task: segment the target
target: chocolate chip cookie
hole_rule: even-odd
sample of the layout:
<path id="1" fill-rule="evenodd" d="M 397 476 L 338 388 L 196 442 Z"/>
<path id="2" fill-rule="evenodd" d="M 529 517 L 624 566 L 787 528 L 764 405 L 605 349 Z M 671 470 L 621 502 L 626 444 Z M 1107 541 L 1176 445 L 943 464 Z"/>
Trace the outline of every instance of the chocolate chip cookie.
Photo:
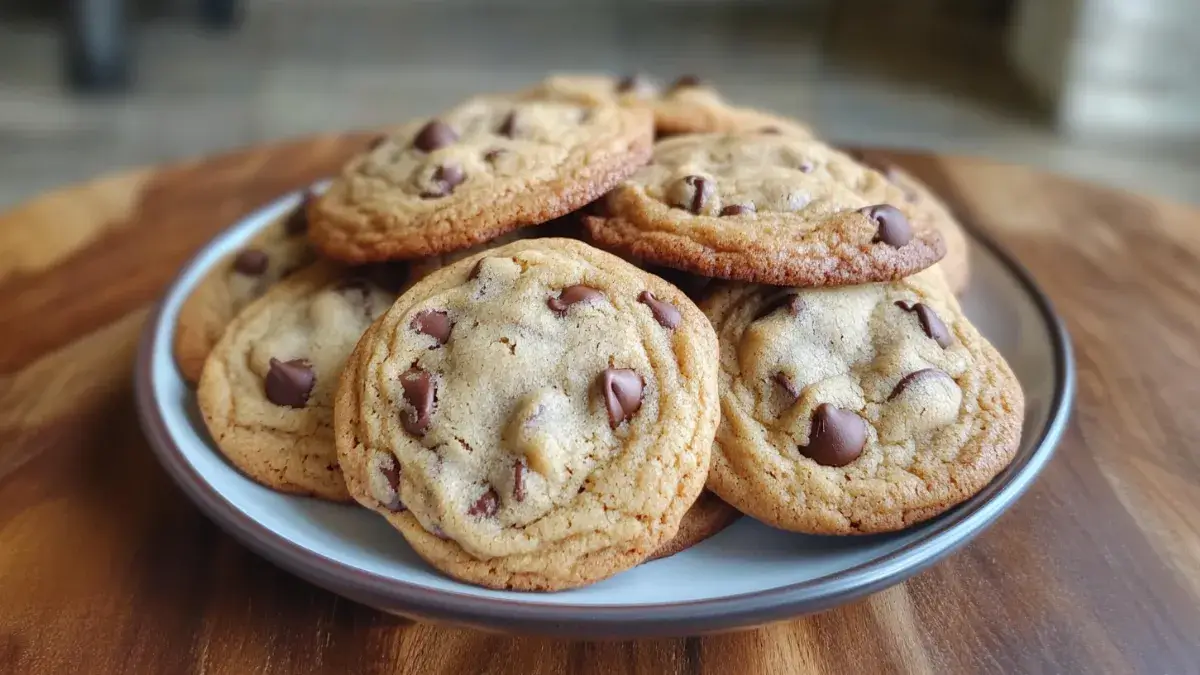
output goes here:
<path id="1" fill-rule="evenodd" d="M 892 166 L 885 169 L 885 176 L 905 194 L 907 204 L 914 214 L 915 218 L 931 223 L 940 233 L 945 243 L 946 254 L 938 264 L 942 271 L 951 290 L 956 294 L 962 293 L 968 285 L 970 276 L 969 247 L 966 232 L 944 203 L 921 181 L 899 167 Z"/>
<path id="2" fill-rule="evenodd" d="M 937 515 L 977 493 L 1012 460 L 1019 442 L 1024 414 L 1023 393 L 1015 376 L 1001 356 L 965 318 L 937 267 L 900 281 L 830 289 L 790 289 L 730 283 L 702 304 L 719 333 L 722 415 L 708 487 L 749 516 L 786 530 L 822 534 L 872 533 L 899 530 Z"/>
<path id="3" fill-rule="evenodd" d="M 770 133 L 785 133 L 807 137 L 813 136 L 811 130 L 802 123 L 766 112 L 731 105 L 713 88 L 696 76 L 684 75 L 665 89 L 650 78 L 640 75 L 617 77 L 605 75 L 556 75 L 548 78 L 536 86 L 522 93 L 522 97 L 531 99 L 575 101 L 592 105 L 616 105 L 645 108 L 653 112 L 657 134 L 661 136 L 681 134 L 764 130 Z"/>
<path id="4" fill-rule="evenodd" d="M 236 317 L 210 355 L 203 370 L 197 396 L 202 415 L 217 446 L 231 462 L 256 482 L 280 491 L 348 502 L 349 498 L 338 463 L 333 438 L 333 397 L 341 371 L 362 332 L 394 301 L 393 282 L 377 269 L 350 270 L 320 261 L 280 282 Z"/>
<path id="5" fill-rule="evenodd" d="M 327 256 L 350 262 L 414 258 L 436 255 L 476 245 L 523 226 L 540 224 L 573 211 L 598 198 L 648 160 L 653 133 L 651 115 L 645 110 L 552 101 L 525 101 L 495 97 L 474 99 L 433 119 L 405 126 L 378 141 L 371 150 L 351 161 L 326 192 L 316 199 L 309 210 L 313 243 Z"/>
<path id="6" fill-rule="evenodd" d="M 934 225 L 909 206 L 903 192 L 879 173 L 818 141 L 785 134 L 756 132 L 731 134 L 697 134 L 657 142 L 651 164 L 638 171 L 608 196 L 602 216 L 585 218 L 591 237 L 601 245 L 652 262 L 707 276 L 761 283 L 806 287 L 851 285 L 902 278 L 935 264 L 945 253 L 945 243 Z"/>
<path id="7" fill-rule="evenodd" d="M 349 489 L 355 500 L 385 516 L 427 562 L 454 578 L 493 588 L 553 591 L 592 583 L 642 562 L 676 534 L 682 517 L 704 487 L 717 420 L 716 338 L 705 316 L 678 289 L 610 255 L 577 241 L 551 238 L 520 241 L 467 258 L 427 276 L 405 293 L 360 342 L 341 379 L 335 413 L 337 449 Z"/>
<path id="8" fill-rule="evenodd" d="M 180 309 L 174 337 L 173 349 L 176 362 L 184 379 L 192 383 L 198 382 L 206 358 L 236 314 L 285 276 L 310 264 L 316 257 L 306 239 L 307 221 L 305 206 L 311 195 L 306 191 L 299 206 L 270 224 L 247 245 L 213 267 L 195 287 Z"/>
<path id="9" fill-rule="evenodd" d="M 903 192 L 907 203 L 919 219 L 923 219 L 933 224 L 941 234 L 946 246 L 946 254 L 938 264 L 955 294 L 960 294 L 967 286 L 970 274 L 968 238 L 964 229 L 945 204 L 928 186 L 911 174 L 875 152 L 852 151 L 847 154 L 879 171 Z"/>

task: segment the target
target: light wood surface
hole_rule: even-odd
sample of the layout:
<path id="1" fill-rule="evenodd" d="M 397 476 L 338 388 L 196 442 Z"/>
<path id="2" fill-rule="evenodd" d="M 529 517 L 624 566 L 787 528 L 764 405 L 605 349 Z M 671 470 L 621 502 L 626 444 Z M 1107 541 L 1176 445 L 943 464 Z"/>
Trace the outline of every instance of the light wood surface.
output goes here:
<path id="1" fill-rule="evenodd" d="M 680 673 L 903 672 L 1200 673 L 1200 448 L 1200 211 L 984 161 L 911 154 L 893 157 L 939 190 L 963 218 L 995 237 L 1030 269 L 1064 316 L 1075 340 L 1078 369 L 1077 408 L 1057 455 L 1020 503 L 974 543 L 910 582 L 833 611 L 752 631 L 703 638 L 599 643 L 509 637 L 407 622 L 340 599 L 275 568 L 223 534 L 183 497 L 152 457 L 134 414 L 131 375 L 135 342 L 149 307 L 191 253 L 218 230 L 281 193 L 329 173 L 365 139 L 326 137 L 255 149 L 187 164 L 121 174 L 44 195 L 0 217 L 0 673 Z"/>

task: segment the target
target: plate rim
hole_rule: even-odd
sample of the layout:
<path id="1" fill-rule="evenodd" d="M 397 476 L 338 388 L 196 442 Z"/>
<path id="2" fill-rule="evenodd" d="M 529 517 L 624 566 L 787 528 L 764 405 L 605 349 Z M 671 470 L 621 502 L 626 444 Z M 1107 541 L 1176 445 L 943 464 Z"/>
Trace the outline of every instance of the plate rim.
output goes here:
<path id="1" fill-rule="evenodd" d="M 939 517 L 924 536 L 885 555 L 830 574 L 781 587 L 720 598 L 642 605 L 543 604 L 428 588 L 348 566 L 303 547 L 248 516 L 206 481 L 185 457 L 167 427 L 153 383 L 153 356 L 161 347 L 158 340 L 167 300 L 182 292 L 181 286 L 210 250 L 235 235 L 242 223 L 277 209 L 300 193 L 297 189 L 241 217 L 199 249 L 166 288 L 143 327 L 138 347 L 134 376 L 136 409 L 151 449 L 174 482 L 211 520 L 252 550 L 286 570 L 332 592 L 378 608 L 430 620 L 497 631 L 575 637 L 619 638 L 680 636 L 750 627 L 819 611 L 851 601 L 903 581 L 948 556 L 987 528 L 1026 491 L 1053 455 L 1070 419 L 1075 393 L 1075 361 L 1066 325 L 1028 271 L 990 236 L 971 223 L 962 223 L 974 245 L 982 246 L 1000 262 L 1030 297 L 1048 332 L 1054 358 L 1054 391 L 1048 418 L 1024 462 L 1011 464 L 971 499 Z"/>

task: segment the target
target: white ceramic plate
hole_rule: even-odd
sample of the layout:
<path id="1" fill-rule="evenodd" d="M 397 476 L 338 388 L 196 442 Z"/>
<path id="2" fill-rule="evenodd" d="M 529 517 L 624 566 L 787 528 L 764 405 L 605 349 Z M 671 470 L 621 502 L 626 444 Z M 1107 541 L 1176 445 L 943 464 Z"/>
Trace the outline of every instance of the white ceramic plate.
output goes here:
<path id="1" fill-rule="evenodd" d="M 191 390 L 176 371 L 171 352 L 172 332 L 181 303 L 206 270 L 271 220 L 299 202 L 294 193 L 245 218 L 209 243 L 180 274 L 149 321 L 140 348 L 136 377 L 138 406 L 145 431 L 164 466 L 185 492 L 223 528 L 275 563 L 331 591 L 390 612 L 505 631 L 549 633 L 588 637 L 621 637 L 695 634 L 757 624 L 827 608 L 892 585 L 923 569 L 974 537 L 1017 499 L 1048 460 L 1065 425 L 1073 393 L 1073 367 L 1067 335 L 1043 295 L 1019 266 L 993 245 L 976 237 L 972 251 L 972 283 L 962 300 L 967 314 L 1008 360 L 1024 388 L 1027 408 L 1022 443 L 1015 462 L 975 498 L 930 522 L 899 534 L 840 538 L 799 535 L 775 530 L 746 517 L 716 536 L 678 555 L 643 565 L 590 587 L 559 593 L 519 593 L 483 589 L 450 580 L 425 564 L 381 518 L 363 509 L 279 494 L 251 482 L 225 461 L 208 438 Z"/>

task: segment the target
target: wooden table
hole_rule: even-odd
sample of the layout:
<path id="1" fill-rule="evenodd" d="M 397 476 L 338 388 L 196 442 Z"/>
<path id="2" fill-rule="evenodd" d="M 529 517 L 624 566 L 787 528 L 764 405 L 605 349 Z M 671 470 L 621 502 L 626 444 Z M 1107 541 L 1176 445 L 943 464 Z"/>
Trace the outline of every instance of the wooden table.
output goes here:
<path id="1" fill-rule="evenodd" d="M 940 190 L 965 219 L 992 235 L 1028 266 L 1062 313 L 1074 337 L 1078 364 L 1077 409 L 1055 459 L 1019 505 L 967 548 L 905 584 L 828 613 L 747 632 L 702 638 L 614 643 L 589 643 L 503 636 L 408 622 L 350 603 L 276 569 L 223 534 L 183 497 L 156 463 L 135 419 L 131 381 L 135 342 L 149 306 L 192 252 L 228 223 L 283 192 L 330 173 L 363 139 L 322 137 L 173 166 L 128 172 L 47 194 L 0 217 L 0 673 L 466 672 L 519 673 L 947 672 L 1200 673 L 1200 223 L 1200 211 L 985 161 L 912 154 L 894 158 Z"/>

